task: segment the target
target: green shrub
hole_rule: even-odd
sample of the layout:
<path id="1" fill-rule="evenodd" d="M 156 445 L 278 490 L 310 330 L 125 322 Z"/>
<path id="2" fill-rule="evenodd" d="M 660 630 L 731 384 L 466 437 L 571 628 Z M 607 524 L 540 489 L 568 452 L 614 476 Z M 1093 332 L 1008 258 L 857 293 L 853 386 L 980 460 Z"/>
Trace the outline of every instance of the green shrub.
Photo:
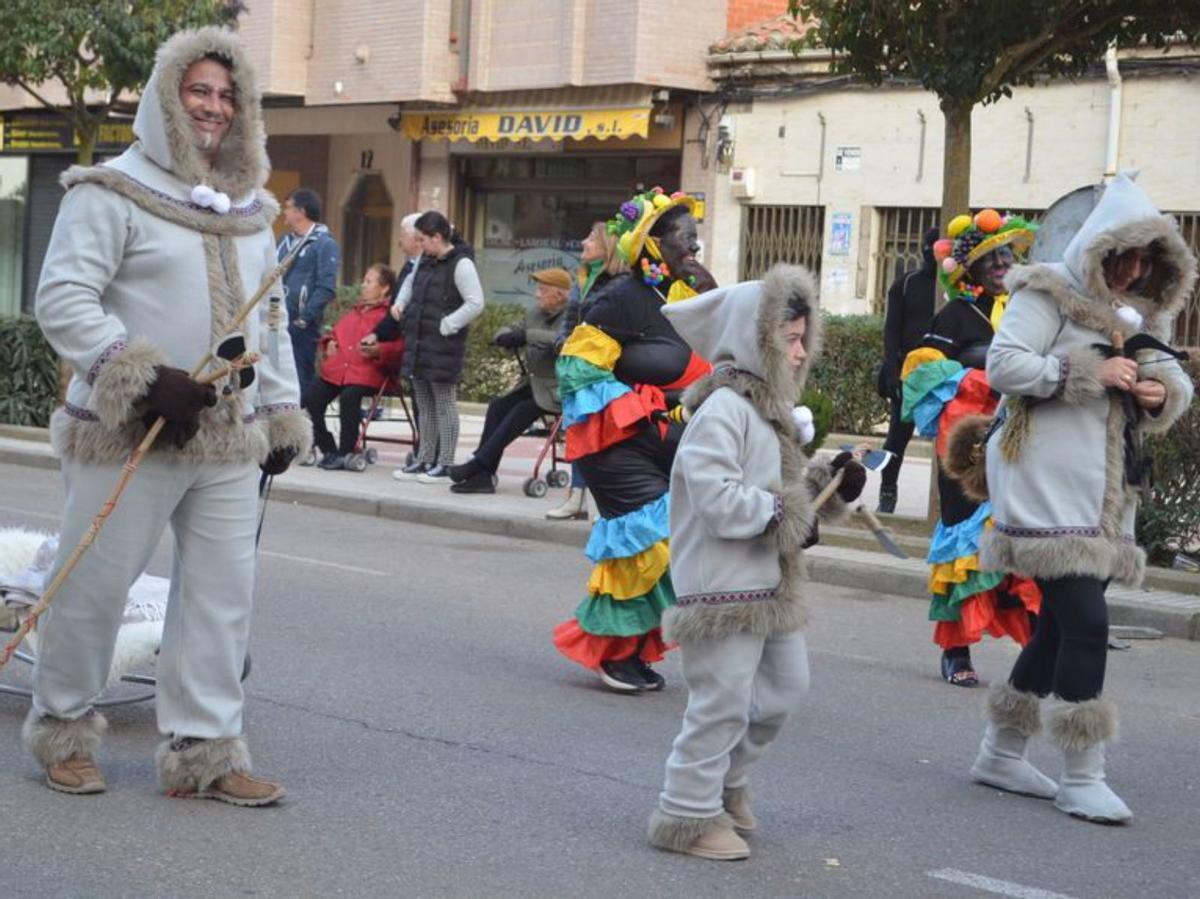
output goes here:
<path id="1" fill-rule="evenodd" d="M 331 332 L 333 327 L 340 319 L 355 303 L 358 299 L 360 294 L 360 284 L 348 284 L 337 288 L 334 297 L 324 309 L 322 323 L 322 334 Z"/>
<path id="2" fill-rule="evenodd" d="M 525 308 L 519 304 L 489 303 L 481 315 L 470 324 L 464 365 L 459 385 L 459 399 L 471 402 L 485 402 L 508 391 L 520 377 L 520 368 L 513 351 L 495 346 L 491 342 L 498 329 L 519 323 L 524 319 Z"/>
<path id="3" fill-rule="evenodd" d="M 1151 563 L 1169 565 L 1177 551 L 1194 551 L 1200 539 L 1200 416 L 1200 403 L 1194 403 L 1168 433 L 1147 439 L 1146 446 L 1154 461 L 1152 486 L 1139 505 L 1137 525 L 1138 542 L 1145 547 Z M 1192 363 L 1190 370 L 1194 382 L 1200 381 L 1200 364 Z"/>
<path id="4" fill-rule="evenodd" d="M 33 318 L 22 316 L 17 318 L 0 318 L 0 421 L 18 425 L 45 427 L 58 400 L 59 378 L 59 363 Z"/>
<path id="5" fill-rule="evenodd" d="M 832 404 L 831 428 L 835 431 L 856 434 L 869 434 L 875 426 L 888 418 L 888 404 L 876 393 L 876 375 L 882 359 L 883 320 L 877 316 L 850 315 L 823 315 L 824 349 L 809 379 L 809 386 L 828 397 Z"/>
<path id="6" fill-rule="evenodd" d="M 811 388 L 806 388 L 801 397 L 800 404 L 808 407 L 812 413 L 815 432 L 813 440 L 804 447 L 805 453 L 811 457 L 820 449 L 829 433 L 833 419 L 833 403 L 827 396 Z"/>

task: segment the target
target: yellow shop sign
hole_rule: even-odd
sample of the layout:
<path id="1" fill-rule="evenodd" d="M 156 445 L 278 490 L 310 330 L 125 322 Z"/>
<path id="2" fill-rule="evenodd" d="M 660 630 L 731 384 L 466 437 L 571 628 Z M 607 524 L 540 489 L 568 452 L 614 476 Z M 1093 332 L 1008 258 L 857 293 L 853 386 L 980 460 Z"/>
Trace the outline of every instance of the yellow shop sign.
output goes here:
<path id="1" fill-rule="evenodd" d="M 608 109 L 501 111 L 405 112 L 402 117 L 402 132 L 412 140 L 514 140 L 561 140 L 566 139 L 647 137 L 650 116 L 649 107 Z"/>

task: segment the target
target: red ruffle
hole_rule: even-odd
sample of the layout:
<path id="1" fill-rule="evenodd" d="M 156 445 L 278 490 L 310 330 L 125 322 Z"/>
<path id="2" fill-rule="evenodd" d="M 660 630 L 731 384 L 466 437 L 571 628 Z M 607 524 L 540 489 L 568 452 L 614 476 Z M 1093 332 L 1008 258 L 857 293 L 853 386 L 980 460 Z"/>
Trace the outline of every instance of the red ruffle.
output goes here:
<path id="1" fill-rule="evenodd" d="M 981 641 L 984 632 L 997 639 L 1008 635 L 1022 647 L 1032 638 L 1032 629 L 1027 613 L 1040 614 L 1041 594 L 1036 582 L 1030 579 L 1011 575 L 994 588 L 971 597 L 960 605 L 960 620 L 953 622 L 943 621 L 936 623 L 933 641 L 944 649 L 970 645 Z M 1020 606 L 1000 608 L 996 597 L 1001 591 L 1019 600 Z"/>
<path id="2" fill-rule="evenodd" d="M 554 645 L 563 656 L 587 668 L 594 670 L 599 668 L 601 661 L 618 660 L 630 657 L 636 653 L 641 636 L 601 636 L 584 632 L 576 619 L 572 618 L 554 628 Z M 643 636 L 645 641 L 640 654 L 641 659 L 648 664 L 661 661 L 669 647 L 663 642 L 660 628 L 655 628 Z"/>
<path id="3" fill-rule="evenodd" d="M 632 392 L 624 394 L 611 402 L 603 409 L 567 429 L 565 460 L 572 461 L 593 454 L 634 436 L 643 421 L 651 418 L 653 412 L 666 410 L 665 398 L 661 389 L 651 385 L 636 385 Z"/>
<path id="4" fill-rule="evenodd" d="M 662 390 L 677 390 L 685 388 L 701 378 L 706 376 L 713 371 L 713 365 L 693 351 L 683 374 L 673 382 L 662 386 Z"/>
<path id="5" fill-rule="evenodd" d="M 977 414 L 992 415 L 997 407 L 998 401 L 987 380 L 985 372 L 981 369 L 970 369 L 960 382 L 956 395 L 946 405 L 938 422 L 937 451 L 939 457 L 944 457 L 946 449 L 947 436 L 952 426 L 963 416 Z"/>

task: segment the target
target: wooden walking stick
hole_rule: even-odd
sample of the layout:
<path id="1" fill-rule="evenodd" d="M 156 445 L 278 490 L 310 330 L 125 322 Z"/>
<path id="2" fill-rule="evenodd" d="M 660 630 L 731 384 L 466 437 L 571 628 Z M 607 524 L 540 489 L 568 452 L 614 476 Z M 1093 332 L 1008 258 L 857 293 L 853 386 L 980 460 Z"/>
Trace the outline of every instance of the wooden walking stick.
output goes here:
<path id="1" fill-rule="evenodd" d="M 133 450 L 124 464 L 119 480 L 79 542 L 44 591 L 40 599 L 30 610 L 13 637 L 0 652 L 0 671 L 4 668 L 41 615 L 47 608 L 77 564 L 94 542 L 100 530 L 117 505 L 123 492 L 145 456 L 166 424 L 166 419 L 160 416 L 155 420 L 140 443 Z M 189 375 L 203 385 L 213 383 L 228 375 L 233 375 L 257 360 L 257 354 L 245 353 L 233 361 L 219 360 L 211 349 Z M 299 242 L 268 274 L 254 295 L 243 304 L 233 321 L 231 330 L 238 328 L 271 288 L 286 272 L 307 241 Z M 205 369 L 218 360 L 222 363 L 218 370 L 205 374 Z"/>

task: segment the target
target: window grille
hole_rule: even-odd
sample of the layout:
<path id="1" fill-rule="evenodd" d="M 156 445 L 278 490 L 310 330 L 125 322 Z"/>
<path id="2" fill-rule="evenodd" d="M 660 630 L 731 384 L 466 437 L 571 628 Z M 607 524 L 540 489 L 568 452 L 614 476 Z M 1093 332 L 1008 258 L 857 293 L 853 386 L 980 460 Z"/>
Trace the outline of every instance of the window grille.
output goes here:
<path id="1" fill-rule="evenodd" d="M 805 265 L 819 280 L 823 247 L 825 213 L 822 206 L 748 205 L 744 210 L 739 269 L 739 281 L 761 278 L 774 263 L 781 262 Z"/>

